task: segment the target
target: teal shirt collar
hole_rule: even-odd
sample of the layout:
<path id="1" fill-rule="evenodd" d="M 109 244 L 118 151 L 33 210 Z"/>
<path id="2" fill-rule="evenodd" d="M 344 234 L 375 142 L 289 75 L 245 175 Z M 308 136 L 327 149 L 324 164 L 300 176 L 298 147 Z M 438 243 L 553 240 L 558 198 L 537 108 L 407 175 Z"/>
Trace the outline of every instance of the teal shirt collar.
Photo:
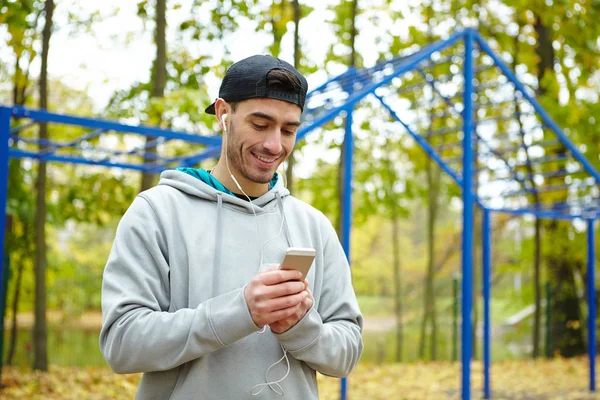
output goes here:
<path id="1" fill-rule="evenodd" d="M 177 171 L 181 171 L 198 179 L 210 186 L 219 191 L 230 195 L 235 196 L 235 194 L 228 189 L 212 175 L 207 171 L 203 169 L 198 169 L 186 167 L 181 167 L 176 169 Z M 278 180 L 278 174 L 276 173 L 273 177 L 269 184 L 269 190 L 271 190 L 276 184 Z"/>

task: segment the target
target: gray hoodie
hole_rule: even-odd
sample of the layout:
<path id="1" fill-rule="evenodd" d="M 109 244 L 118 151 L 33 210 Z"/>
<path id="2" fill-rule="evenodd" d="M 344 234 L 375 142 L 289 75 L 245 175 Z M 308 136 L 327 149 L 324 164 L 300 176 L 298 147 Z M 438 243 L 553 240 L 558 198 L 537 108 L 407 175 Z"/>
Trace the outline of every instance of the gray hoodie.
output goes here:
<path id="1" fill-rule="evenodd" d="M 287 352 L 290 368 L 289 375 L 280 383 L 284 399 L 318 399 L 316 372 L 335 377 L 347 376 L 359 360 L 363 346 L 361 335 L 362 319 L 351 283 L 350 269 L 334 229 L 321 212 L 291 196 L 280 180 L 271 190 L 254 201 L 254 214 L 250 203 L 219 191 L 184 172 L 164 171 L 157 186 L 138 195 L 120 222 L 103 277 L 102 296 L 103 324 L 100 336 L 100 347 L 111 368 L 118 373 L 144 373 L 136 399 L 279 399 L 275 385 L 268 386 L 257 395 L 250 394 L 255 385 L 281 379 L 288 369 L 285 360 L 273 366 Z M 313 306 L 295 326 L 280 335 L 267 330 L 261 333 L 251 318 L 242 289 L 260 269 L 269 264 L 281 262 L 286 247 L 315 247 L 317 255 L 308 277 L 314 300 Z"/>

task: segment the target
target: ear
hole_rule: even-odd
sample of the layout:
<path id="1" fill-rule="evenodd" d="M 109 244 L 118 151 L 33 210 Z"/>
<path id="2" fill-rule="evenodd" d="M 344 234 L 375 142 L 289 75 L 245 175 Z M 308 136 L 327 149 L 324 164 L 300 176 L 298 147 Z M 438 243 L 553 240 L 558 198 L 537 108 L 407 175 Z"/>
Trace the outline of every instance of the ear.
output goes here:
<path id="1" fill-rule="evenodd" d="M 215 113 L 218 120 L 222 129 L 225 131 L 227 127 L 226 124 L 227 117 L 230 113 L 229 109 L 231 109 L 229 105 L 224 99 L 220 98 L 215 102 Z"/>

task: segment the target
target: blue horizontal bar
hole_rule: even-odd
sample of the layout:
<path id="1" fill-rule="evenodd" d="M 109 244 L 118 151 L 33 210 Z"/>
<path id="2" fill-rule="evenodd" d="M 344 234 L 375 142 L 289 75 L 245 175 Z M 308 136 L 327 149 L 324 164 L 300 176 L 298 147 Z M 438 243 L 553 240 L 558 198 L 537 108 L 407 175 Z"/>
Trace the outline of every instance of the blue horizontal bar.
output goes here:
<path id="1" fill-rule="evenodd" d="M 105 160 L 101 160 L 95 161 L 87 159 L 76 157 L 53 155 L 47 155 L 43 157 L 43 161 L 52 162 L 62 162 L 89 165 L 93 165 L 126 169 L 148 172 L 148 168 L 142 166 L 123 163 L 117 163 Z M 10 156 L 14 158 L 32 158 L 36 159 L 40 157 L 35 153 L 12 148 L 9 151 Z"/>
<path id="2" fill-rule="evenodd" d="M 510 115 L 506 116 L 507 115 L 489 117 L 481 118 L 477 118 L 477 122 L 479 125 L 484 124 L 486 124 L 492 122 L 504 122 L 513 120 L 517 121 L 520 115 L 521 116 L 533 116 L 537 114 L 533 113 L 517 113 L 515 112 Z M 541 125 L 539 125 L 534 126 L 537 127 Z"/>
<path id="3" fill-rule="evenodd" d="M 510 214 L 522 216 L 527 215 L 537 216 L 538 218 L 545 219 L 555 219 L 570 220 L 586 218 L 589 216 L 582 214 L 572 215 L 560 213 L 544 211 L 523 210 L 519 209 L 499 208 L 488 208 L 490 211 Z M 600 213 L 595 215 L 600 216 Z"/>
<path id="4" fill-rule="evenodd" d="M 461 148 L 463 144 L 462 142 L 458 141 L 454 142 L 443 143 L 434 147 L 435 150 L 439 152 L 450 149 L 457 148 L 457 147 Z"/>
<path id="5" fill-rule="evenodd" d="M 560 141 L 556 139 L 549 140 L 540 142 L 535 142 L 528 145 L 524 145 L 520 144 L 510 147 L 502 148 L 498 148 L 494 150 L 498 153 L 502 155 L 522 149 L 526 148 L 528 149 L 534 146 L 539 146 L 545 148 L 548 146 L 563 145 Z M 496 139 L 493 136 L 492 139 Z"/>
<path id="6" fill-rule="evenodd" d="M 526 132 L 521 130 L 509 131 L 502 131 L 502 133 L 497 135 L 493 135 L 490 140 L 502 141 L 507 140 L 516 140 L 515 136 L 522 136 L 525 134 L 530 135 L 533 130 L 538 129 L 547 129 L 548 127 L 542 124 L 538 124 L 529 128 L 528 127 Z M 529 146 L 531 145 L 526 145 Z"/>
<path id="7" fill-rule="evenodd" d="M 316 93 L 323 92 L 325 88 L 329 85 L 338 81 L 344 77 L 349 73 L 350 69 L 349 69 L 344 72 L 328 80 L 324 83 L 316 88 L 310 91 L 306 96 L 306 101 L 307 103 L 310 97 L 315 95 Z"/>
<path id="8" fill-rule="evenodd" d="M 83 142 L 99 136 L 105 132 L 107 132 L 103 129 L 98 129 L 80 137 L 67 142 L 54 142 L 50 147 L 43 150 L 40 154 L 45 154 L 50 153 L 55 151 L 53 150 L 59 149 L 78 146 Z"/>
<path id="9" fill-rule="evenodd" d="M 512 89 L 512 85 L 507 82 L 500 82 L 497 80 L 487 82 L 483 83 L 479 83 L 479 84 L 475 86 L 476 92 L 481 92 L 490 89 L 495 89 L 502 88 L 505 86 L 510 86 Z"/>
<path id="10" fill-rule="evenodd" d="M 429 131 L 427 133 L 423 135 L 423 137 L 428 138 L 439 136 L 448 135 L 446 134 L 454 133 L 458 134 L 459 132 L 462 133 L 462 128 L 463 130 L 462 123 L 460 126 L 443 128 Z"/>
<path id="11" fill-rule="evenodd" d="M 579 174 L 587 174 L 587 171 L 569 171 L 562 169 L 564 170 L 550 171 L 542 173 L 522 173 L 517 171 L 517 175 L 519 175 L 524 180 L 533 180 L 535 177 L 550 178 L 565 176 L 569 176 Z M 499 181 L 503 181 L 512 180 L 515 178 L 512 176 L 508 177 L 498 178 L 491 178 L 489 182 Z"/>
<path id="12" fill-rule="evenodd" d="M 535 158 L 530 157 L 530 161 L 532 166 L 558 161 L 566 161 L 569 157 L 567 154 L 563 153 L 553 155 Z M 493 169 L 493 170 L 487 167 L 483 168 L 479 168 L 475 169 L 475 172 L 478 173 L 482 171 L 492 171 L 490 172 L 499 171 L 504 171 L 508 169 L 506 166 L 501 167 Z M 517 164 L 512 167 L 515 169 L 523 167 L 528 167 L 528 164 Z"/>
<path id="13" fill-rule="evenodd" d="M 12 135 L 12 139 L 16 142 L 21 142 L 34 145 L 52 147 L 57 145 L 57 143 L 53 141 L 48 139 L 28 138 L 23 137 L 16 135 Z"/>
<path id="14" fill-rule="evenodd" d="M 530 207 L 526 209 L 545 210 L 551 211 L 556 210 L 571 209 L 578 208 L 586 210 L 596 210 L 596 209 L 600 210 L 600 199 L 596 199 L 597 204 L 589 203 L 584 204 L 574 203 L 561 202 L 557 203 L 550 203 L 544 202 L 535 204 L 535 207 Z"/>
<path id="15" fill-rule="evenodd" d="M 584 183 L 576 185 L 571 184 L 544 186 L 539 185 L 534 189 L 539 193 L 544 193 L 574 189 L 578 190 L 583 189 L 589 188 L 597 185 L 595 184 L 589 184 Z M 527 189 L 521 190 L 506 192 L 500 194 L 496 196 L 487 196 L 483 199 L 500 198 L 506 198 L 524 195 L 530 194 L 531 190 Z"/>
<path id="16" fill-rule="evenodd" d="M 33 126 L 37 124 L 37 122 L 29 122 L 31 123 L 24 124 L 17 127 L 11 129 L 11 135 L 15 135 L 21 131 Z"/>
<path id="17" fill-rule="evenodd" d="M 100 129 L 139 134 L 145 136 L 155 136 L 164 137 L 170 139 L 178 139 L 188 142 L 209 145 L 221 144 L 221 136 L 203 136 L 167 130 L 140 125 L 136 126 L 123 124 L 104 120 L 81 117 L 76 117 L 42 111 L 34 110 L 16 106 L 12 107 L 6 107 L 0 106 L 0 108 L 10 108 L 13 117 L 23 117 L 42 122 L 52 122 L 61 124 L 81 126 L 96 129 Z"/>
<path id="18" fill-rule="evenodd" d="M 486 140 L 482 138 L 477 134 L 477 143 L 480 143 L 484 145 L 488 148 L 488 152 L 483 154 L 485 155 L 491 153 L 504 163 L 508 169 L 514 177 L 516 181 L 521 183 L 525 187 L 527 186 L 525 181 L 524 181 L 517 176 L 517 172 L 515 168 L 505 159 L 495 150 L 492 147 Z M 535 189 L 526 188 L 530 192 L 535 191 Z M 482 154 L 481 150 L 478 154 Z"/>
<path id="19" fill-rule="evenodd" d="M 398 91 L 394 92 L 399 95 L 401 94 L 408 93 L 412 93 L 415 89 L 419 89 L 424 87 L 428 85 L 428 82 L 424 81 L 422 81 L 417 83 L 404 86 L 402 86 Z"/>
<path id="20" fill-rule="evenodd" d="M 190 166 L 198 163 L 207 159 L 219 157 L 221 150 L 221 146 L 213 146 L 205 149 L 200 153 L 188 158 L 181 166 Z"/>
<path id="21" fill-rule="evenodd" d="M 434 75 L 427 71 L 423 71 L 428 75 L 436 82 L 441 83 L 447 83 L 451 81 L 455 76 L 461 76 L 461 72 L 455 74 L 451 73 L 436 75 Z M 495 66 L 493 65 L 482 65 L 473 69 L 474 73 L 478 73 L 483 72 Z M 428 64 L 425 68 L 430 68 Z M 434 66 L 436 65 L 438 64 L 434 64 Z"/>

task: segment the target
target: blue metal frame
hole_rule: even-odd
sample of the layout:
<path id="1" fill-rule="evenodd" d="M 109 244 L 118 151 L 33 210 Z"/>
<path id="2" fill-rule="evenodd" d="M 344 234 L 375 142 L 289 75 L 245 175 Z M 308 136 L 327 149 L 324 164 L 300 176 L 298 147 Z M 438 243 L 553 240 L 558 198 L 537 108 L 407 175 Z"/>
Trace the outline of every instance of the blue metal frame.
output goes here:
<path id="1" fill-rule="evenodd" d="M 342 245 L 349 263 L 351 263 L 351 244 L 350 239 L 351 235 L 352 213 L 352 192 L 353 162 L 354 142 L 352 126 L 353 122 L 353 115 L 351 110 L 346 114 L 344 149 L 344 172 L 343 189 L 342 226 Z M 342 378 L 341 383 L 340 394 L 341 400 L 346 400 L 347 394 L 347 378 Z"/>
<path id="2" fill-rule="evenodd" d="M 518 118 L 523 115 L 538 115 L 541 119 L 540 127 L 550 129 L 570 153 L 542 157 L 530 160 L 534 164 L 566 160 L 572 156 L 595 181 L 597 186 L 600 182 L 600 174 L 560 129 L 512 72 L 473 29 L 464 29 L 413 54 L 380 63 L 371 68 L 358 70 L 353 68 L 329 80 L 308 94 L 303 124 L 297 135 L 297 140 L 346 111 L 342 219 L 342 244 L 350 264 L 350 237 L 352 221 L 352 175 L 354 143 L 352 129 L 353 111 L 357 104 L 372 93 L 395 120 L 399 122 L 431 158 L 461 187 L 463 203 L 462 260 L 462 282 L 461 393 L 462 399 L 470 399 L 470 362 L 472 357 L 473 243 L 473 209 L 475 204 L 483 209 L 483 268 L 484 312 L 484 397 L 489 398 L 491 394 L 490 370 L 491 356 L 490 342 L 491 252 L 491 212 L 502 212 L 517 215 L 533 214 L 540 218 L 573 220 L 582 218 L 588 220 L 588 275 L 590 382 L 590 390 L 595 390 L 595 372 L 596 334 L 595 329 L 594 220 L 600 218 L 600 203 L 596 204 L 597 199 L 579 204 L 556 204 L 547 208 L 545 202 L 512 208 L 507 207 L 488 208 L 473 190 L 474 174 L 491 168 L 476 168 L 474 157 L 473 139 L 477 138 L 489 148 L 489 153 L 507 165 L 491 171 L 507 170 L 512 173 L 511 179 L 525 187 L 524 194 L 528 192 L 525 181 L 529 176 L 515 169 L 526 165 L 511 165 L 502 157 L 503 149 L 495 149 L 477 134 L 476 125 Z M 105 166 L 151 172 L 159 172 L 173 164 L 192 166 L 203 160 L 219 156 L 222 141 L 220 136 L 202 136 L 143 126 L 135 126 L 97 119 L 70 116 L 19 107 L 0 107 L 0 135 L 4 136 L 0 151 L 0 207 L 6 212 L 9 157 Z M 439 97 L 450 106 L 445 116 L 452 114 L 462 117 L 462 127 L 443 128 L 428 134 L 420 134 L 409 126 L 377 90 L 388 85 L 397 77 L 415 69 L 425 80 L 416 84 L 406 85 L 394 93 L 399 94 L 430 85 Z M 518 100 L 531 104 L 535 112 L 516 113 L 477 120 L 474 111 L 477 107 L 499 107 L 496 103 L 477 104 L 471 96 L 483 87 L 491 87 L 488 82 L 476 88 L 473 81 L 478 71 L 498 67 L 523 97 Z M 451 99 L 455 99 L 459 94 L 449 97 L 443 96 L 436 85 L 446 78 L 434 79 L 433 75 L 422 69 L 433 53 L 444 51 L 460 41 L 464 42 L 464 50 L 429 64 L 437 64 L 460 58 L 464 59 L 463 111 L 459 112 Z M 94 161 L 77 154 L 57 154 L 58 150 L 78 146 L 84 141 L 98 136 L 107 131 L 116 131 L 160 138 L 127 152 L 93 148 L 108 155 Z M 39 141 L 17 137 L 19 132 L 38 122 L 49 122 L 90 128 L 94 131 L 68 142 L 47 142 L 48 148 L 42 151 L 35 151 L 14 145 L 20 140 L 35 144 Z M 138 164 L 111 161 L 111 157 L 127 155 L 140 156 L 143 149 L 162 141 L 181 140 L 207 147 L 192 154 L 167 158 L 155 155 L 150 164 L 144 159 Z M 436 148 L 428 142 L 429 137 L 455 134 L 462 145 L 462 156 L 443 157 L 439 151 L 455 145 L 446 143 Z M 491 65 L 475 65 L 475 44 L 494 61 Z M 11 129 L 12 117 L 32 119 L 31 123 Z M 4 259 L 4 225 L 0 225 L 0 260 Z M 346 379 L 341 379 L 341 399 L 346 400 L 348 387 Z M 560 170 L 543 173 L 549 177 L 562 176 Z M 347 96 L 343 102 L 329 96 L 341 94 Z M 310 97 L 315 96 L 317 107 L 310 107 Z M 0 292 L 2 287 L 2 265 L 0 265 Z M 537 144 L 545 146 L 556 142 L 545 141 Z M 541 194 L 550 187 L 538 188 Z M 319 103 L 319 96 L 324 96 L 323 103 Z M 458 136 L 462 128 L 462 141 Z M 524 135 L 524 130 L 515 134 Z"/>
<path id="3" fill-rule="evenodd" d="M 504 74 L 515 86 L 521 93 L 526 100 L 531 104 L 547 126 L 554 132 L 565 146 L 570 150 L 573 155 L 595 179 L 596 183 L 600 184 L 600 174 L 582 154 L 578 150 L 575 146 L 562 131 L 555 122 L 543 108 L 535 98 L 529 94 L 524 85 L 518 80 L 514 74 L 492 50 L 478 32 L 473 31 L 477 42 L 479 46 L 486 54 L 492 58 L 494 62 Z"/>
<path id="4" fill-rule="evenodd" d="M 11 115 L 9 110 L 5 108 L 0 108 L 0 300 L 3 296 L 4 281 L 3 283 L 5 263 L 4 245 L 5 241 L 6 219 L 6 212 L 8 192 L 9 162 L 9 148 L 10 126 Z M 1 335 L 5 332 L 0 332 Z M 0 357 L 3 355 L 0 352 Z M 2 364 L 0 359 L 0 366 Z"/>
<path id="5" fill-rule="evenodd" d="M 588 346 L 589 368 L 589 388 L 591 392 L 596 392 L 596 356 L 597 352 L 596 333 L 596 296 L 595 273 L 595 234 L 594 219 L 588 220 L 587 233 L 588 250 L 587 271 L 587 291 L 588 313 Z"/>
<path id="6" fill-rule="evenodd" d="M 462 243 L 462 306 L 461 337 L 462 384 L 461 389 L 462 399 L 467 400 L 471 399 L 470 382 L 470 364 L 472 356 L 472 320 L 473 282 L 472 277 L 473 271 L 472 254 L 473 244 L 473 213 L 474 197 L 472 192 L 473 182 L 473 149 L 472 144 L 473 122 L 472 100 L 473 86 L 473 69 L 474 65 L 473 54 L 474 35 L 472 30 L 467 30 L 464 34 L 465 55 L 464 72 L 464 96 L 463 125 L 464 131 L 463 144 L 463 171 L 462 178 L 463 220 Z"/>

